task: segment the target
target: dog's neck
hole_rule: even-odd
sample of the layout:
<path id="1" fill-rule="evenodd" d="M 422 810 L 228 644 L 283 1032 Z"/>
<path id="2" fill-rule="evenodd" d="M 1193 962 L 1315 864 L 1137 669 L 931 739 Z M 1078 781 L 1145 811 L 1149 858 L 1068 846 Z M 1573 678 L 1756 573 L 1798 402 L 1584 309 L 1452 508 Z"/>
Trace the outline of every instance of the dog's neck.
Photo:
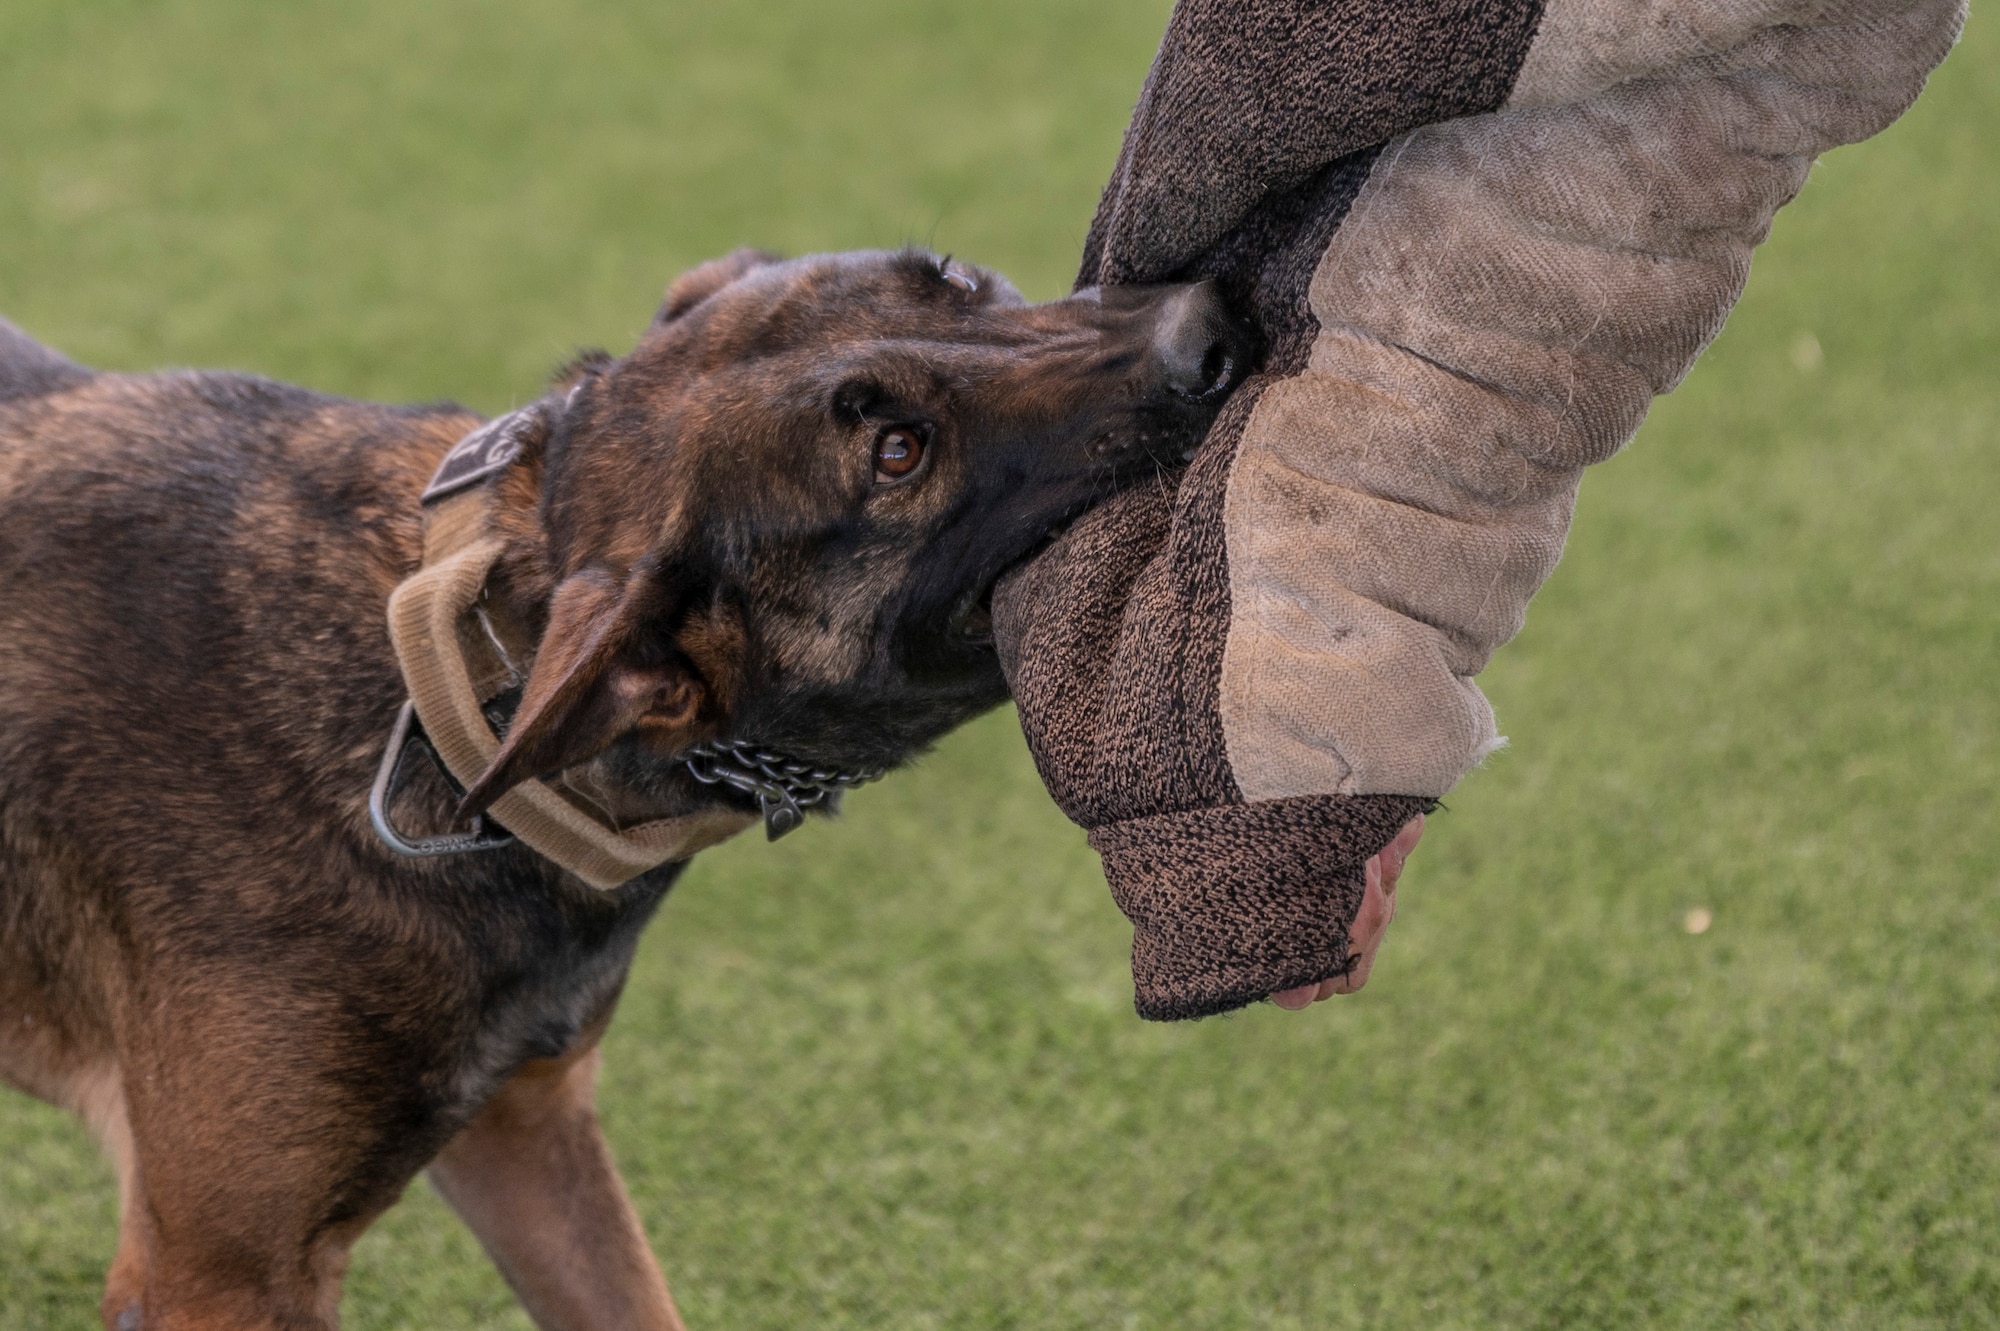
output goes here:
<path id="1" fill-rule="evenodd" d="M 448 778 L 462 790 L 490 760 L 530 672 L 549 604 L 548 543 L 537 519 L 542 452 L 555 406 L 540 401 L 474 429 L 446 454 L 424 495 L 424 566 L 391 597 L 391 633 L 415 712 L 397 730 L 434 756 Z M 493 812 L 504 829 L 597 887 L 612 887 L 656 864 L 682 858 L 741 829 L 760 814 L 773 840 L 802 824 L 806 809 L 836 805 L 841 791 L 882 775 L 804 764 L 741 739 L 720 738 L 671 755 L 646 757 L 615 748 L 548 780 L 525 782 L 494 801 Z M 467 853 L 505 842 L 492 834 L 413 840 L 396 833 L 390 812 L 407 749 L 400 741 L 385 755 L 373 802 L 377 828 L 391 847 L 405 853 Z"/>

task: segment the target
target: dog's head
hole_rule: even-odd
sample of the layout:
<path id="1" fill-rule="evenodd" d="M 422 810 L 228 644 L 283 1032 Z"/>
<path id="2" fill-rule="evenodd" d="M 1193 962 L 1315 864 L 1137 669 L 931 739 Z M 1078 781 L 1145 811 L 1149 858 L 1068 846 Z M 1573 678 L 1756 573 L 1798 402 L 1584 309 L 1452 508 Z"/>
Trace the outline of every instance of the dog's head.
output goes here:
<path id="1" fill-rule="evenodd" d="M 856 253 L 782 261 L 746 250 L 692 270 L 672 285 L 656 320 L 629 357 L 583 363 L 564 391 L 539 457 L 532 575 L 540 644 L 499 755 L 466 795 L 465 812 L 481 809 L 517 782 L 593 762 L 600 786 L 648 790 L 653 805 L 684 806 L 727 796 L 675 781 L 673 754 L 724 735 L 842 769 L 890 767 L 1006 696 L 985 608 L 994 582 L 1098 497 L 1184 460 L 1246 369 L 1254 349 L 1208 285 L 1113 289 L 1031 306 L 998 274 L 917 251 Z"/>

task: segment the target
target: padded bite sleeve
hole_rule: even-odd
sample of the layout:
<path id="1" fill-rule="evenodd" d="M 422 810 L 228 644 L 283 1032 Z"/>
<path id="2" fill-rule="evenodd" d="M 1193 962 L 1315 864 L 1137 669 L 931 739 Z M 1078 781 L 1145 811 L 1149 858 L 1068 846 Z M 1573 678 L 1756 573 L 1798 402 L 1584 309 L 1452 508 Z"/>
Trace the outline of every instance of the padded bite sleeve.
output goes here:
<path id="1" fill-rule="evenodd" d="M 1146 1017 L 1203 1016 L 1342 971 L 1365 861 L 1499 743 L 1492 712 L 1472 679 L 1511 635 L 1561 552 L 1582 467 L 1615 453 L 1719 330 L 1777 209 L 1795 195 L 1819 152 L 1878 132 L 1912 102 L 1963 22 L 1962 0 L 1338 0 L 1184 0 L 1173 16 L 1086 246 L 1082 284 L 1214 277 L 1268 340 L 1267 364 L 1235 394 L 1182 478 L 1113 499 L 1000 589 L 995 620 L 1025 730 L 1051 794 L 1092 835 L 1118 903 L 1133 920 L 1136 1005 Z"/>

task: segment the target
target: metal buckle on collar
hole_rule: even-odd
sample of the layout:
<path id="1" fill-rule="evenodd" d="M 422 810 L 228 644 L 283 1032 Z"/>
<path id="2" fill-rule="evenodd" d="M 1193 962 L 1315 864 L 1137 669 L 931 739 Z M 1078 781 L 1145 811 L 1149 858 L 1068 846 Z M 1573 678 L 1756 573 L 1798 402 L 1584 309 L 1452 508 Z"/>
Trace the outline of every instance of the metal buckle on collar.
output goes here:
<path id="1" fill-rule="evenodd" d="M 413 748 L 422 752 L 454 793 L 462 797 L 465 790 L 452 775 L 416 717 L 413 701 L 406 700 L 394 725 L 370 795 L 369 812 L 375 832 L 391 850 L 412 858 L 501 849 L 515 844 L 516 838 L 482 813 L 473 818 L 470 831 L 431 837 L 406 837 L 392 823 L 388 809 L 404 785 L 406 759 Z"/>
<path id="2" fill-rule="evenodd" d="M 689 773 L 702 784 L 723 784 L 757 798 L 769 840 L 774 841 L 803 824 L 806 808 L 822 805 L 834 809 L 843 790 L 879 779 L 884 773 L 881 769 L 850 773 L 816 767 L 793 761 L 744 741 L 716 740 L 685 751 L 682 756 Z"/>

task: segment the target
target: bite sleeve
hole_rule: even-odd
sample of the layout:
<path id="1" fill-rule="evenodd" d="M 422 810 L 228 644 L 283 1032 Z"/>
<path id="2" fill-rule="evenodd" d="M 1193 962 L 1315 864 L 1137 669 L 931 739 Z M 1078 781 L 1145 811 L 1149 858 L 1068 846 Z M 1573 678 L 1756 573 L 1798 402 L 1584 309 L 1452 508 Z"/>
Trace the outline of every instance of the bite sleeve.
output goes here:
<path id="1" fill-rule="evenodd" d="M 1109 501 L 999 589 L 995 625 L 1030 747 L 1055 800 L 1090 832 L 1118 904 L 1133 921 L 1136 1004 L 1148 1018 L 1205 1016 L 1344 971 L 1364 862 L 1502 742 L 1474 676 L 1522 624 L 1527 604 L 1560 557 L 1582 468 L 1617 452 L 1718 331 L 1746 280 L 1751 253 L 1822 151 L 1878 133 L 1911 103 L 1963 24 L 1963 0 L 1337 0 L 1184 0 L 1175 10 L 1088 239 L 1079 285 L 1213 278 L 1267 340 L 1267 362 L 1232 398 L 1184 475 Z"/>

